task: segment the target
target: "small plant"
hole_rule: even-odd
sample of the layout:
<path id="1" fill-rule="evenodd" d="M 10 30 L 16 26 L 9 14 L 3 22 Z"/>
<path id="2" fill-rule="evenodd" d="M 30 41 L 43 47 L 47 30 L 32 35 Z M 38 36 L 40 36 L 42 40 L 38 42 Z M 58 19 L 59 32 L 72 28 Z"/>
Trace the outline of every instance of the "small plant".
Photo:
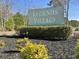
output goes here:
<path id="1" fill-rule="evenodd" d="M 22 59 L 48 59 L 48 55 L 47 48 L 46 49 L 45 45 L 32 43 L 31 41 L 26 38 L 24 39 L 17 40 L 17 44 L 16 42 L 17 47 L 19 50 L 21 54 Z"/>
<path id="2" fill-rule="evenodd" d="M 78 39 L 75 49 L 75 59 L 79 59 L 79 39 Z"/>
<path id="3" fill-rule="evenodd" d="M 0 48 L 3 48 L 5 46 L 5 42 L 2 40 L 0 40 Z"/>

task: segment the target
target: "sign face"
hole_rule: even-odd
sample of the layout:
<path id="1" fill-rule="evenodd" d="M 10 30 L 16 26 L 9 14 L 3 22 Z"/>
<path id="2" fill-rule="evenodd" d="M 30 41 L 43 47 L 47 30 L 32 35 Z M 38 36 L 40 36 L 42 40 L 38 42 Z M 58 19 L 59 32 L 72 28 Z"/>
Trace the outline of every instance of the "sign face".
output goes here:
<path id="1" fill-rule="evenodd" d="M 60 7 L 51 7 L 47 8 L 37 9 L 32 9 L 28 11 L 28 25 L 31 26 L 47 26 L 56 25 L 60 25 L 64 24 L 64 8 Z"/>

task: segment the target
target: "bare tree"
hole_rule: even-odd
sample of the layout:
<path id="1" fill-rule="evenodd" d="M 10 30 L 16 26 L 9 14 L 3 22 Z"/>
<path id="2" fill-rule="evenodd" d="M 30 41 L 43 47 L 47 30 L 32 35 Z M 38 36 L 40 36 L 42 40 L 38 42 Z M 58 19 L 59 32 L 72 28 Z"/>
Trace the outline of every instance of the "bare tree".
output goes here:
<path id="1" fill-rule="evenodd" d="M 8 19 L 9 15 L 9 6 L 10 6 L 8 2 L 10 1 L 8 0 L 0 0 L 0 13 L 1 23 L 1 27 L 3 31 L 5 27 L 5 21 Z"/>

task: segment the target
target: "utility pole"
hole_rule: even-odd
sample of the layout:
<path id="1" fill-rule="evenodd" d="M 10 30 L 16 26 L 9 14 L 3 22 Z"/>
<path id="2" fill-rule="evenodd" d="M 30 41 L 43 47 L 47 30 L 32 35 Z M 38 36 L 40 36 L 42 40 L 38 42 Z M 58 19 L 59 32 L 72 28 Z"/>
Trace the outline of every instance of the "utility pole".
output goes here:
<path id="1" fill-rule="evenodd" d="M 68 14 L 69 8 L 69 4 L 70 0 L 67 0 L 67 19 L 69 15 Z"/>
<path id="2" fill-rule="evenodd" d="M 64 9 L 64 13 L 65 21 L 68 26 L 69 23 L 68 22 L 69 18 L 68 20 L 69 13 L 68 15 L 69 11 L 69 4 L 70 0 L 66 0 L 63 2 L 65 2 L 64 6 L 65 4 Z"/>

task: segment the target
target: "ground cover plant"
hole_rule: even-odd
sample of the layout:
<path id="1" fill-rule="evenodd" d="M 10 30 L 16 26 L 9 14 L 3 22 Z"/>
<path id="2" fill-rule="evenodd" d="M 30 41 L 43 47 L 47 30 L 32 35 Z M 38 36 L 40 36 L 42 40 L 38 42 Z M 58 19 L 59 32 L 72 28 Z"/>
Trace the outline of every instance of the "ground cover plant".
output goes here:
<path id="1" fill-rule="evenodd" d="M 24 39 L 17 40 L 16 45 L 19 51 L 20 51 L 21 57 L 23 59 L 49 59 L 47 49 L 45 46 L 46 45 L 32 43 L 28 38 L 24 38 Z"/>

